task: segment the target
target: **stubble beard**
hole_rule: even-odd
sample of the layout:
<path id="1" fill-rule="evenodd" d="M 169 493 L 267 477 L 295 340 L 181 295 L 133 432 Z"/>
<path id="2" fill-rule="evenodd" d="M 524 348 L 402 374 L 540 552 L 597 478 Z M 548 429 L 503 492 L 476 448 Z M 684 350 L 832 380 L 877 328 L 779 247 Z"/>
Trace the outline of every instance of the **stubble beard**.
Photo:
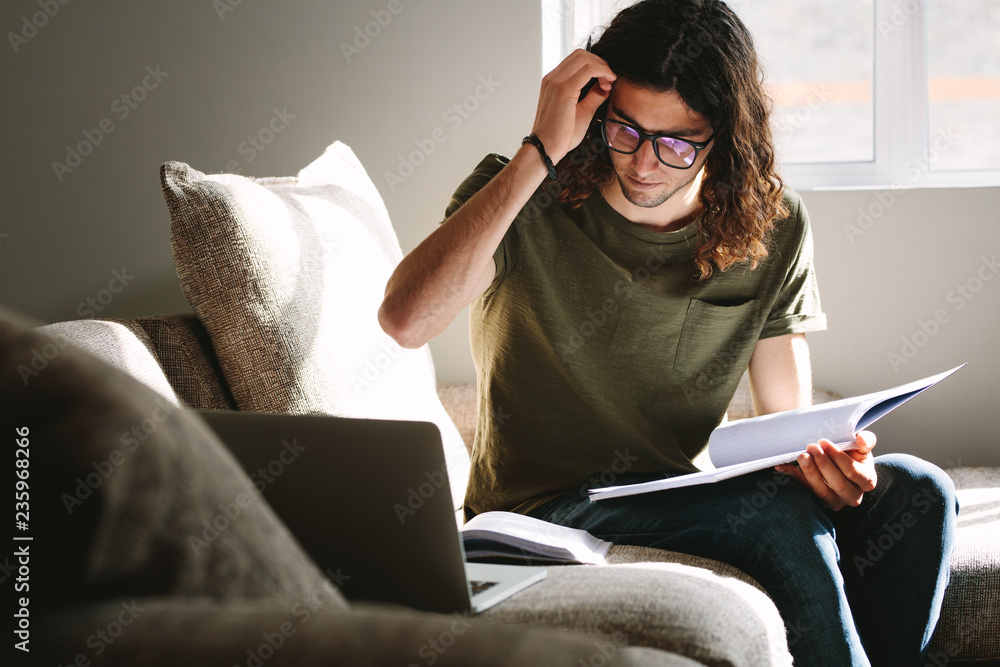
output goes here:
<path id="1" fill-rule="evenodd" d="M 630 190 L 621 174 L 615 169 L 615 174 L 620 186 L 623 195 L 631 204 L 644 208 L 654 208 L 664 203 L 680 190 L 686 187 L 693 181 L 697 174 L 692 175 L 689 179 L 673 188 L 658 192 L 642 193 Z"/>

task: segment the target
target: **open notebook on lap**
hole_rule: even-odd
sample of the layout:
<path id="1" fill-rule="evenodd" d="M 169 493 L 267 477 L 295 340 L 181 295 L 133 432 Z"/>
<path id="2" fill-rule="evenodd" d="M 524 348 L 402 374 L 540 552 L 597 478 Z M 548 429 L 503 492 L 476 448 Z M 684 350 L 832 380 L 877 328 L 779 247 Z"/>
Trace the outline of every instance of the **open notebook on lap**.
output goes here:
<path id="1" fill-rule="evenodd" d="M 335 581 L 348 599 L 393 602 L 433 612 L 481 611 L 545 577 L 545 568 L 465 562 L 452 502 L 440 433 L 435 425 L 425 422 L 356 419 L 315 415 L 296 415 L 223 411 L 197 411 L 235 456 L 277 514 L 316 563 Z M 413 512 L 397 512 L 397 505 L 407 506 L 413 489 L 420 489 L 423 503 Z M 444 483 L 428 495 L 427 474 L 443 473 Z"/>

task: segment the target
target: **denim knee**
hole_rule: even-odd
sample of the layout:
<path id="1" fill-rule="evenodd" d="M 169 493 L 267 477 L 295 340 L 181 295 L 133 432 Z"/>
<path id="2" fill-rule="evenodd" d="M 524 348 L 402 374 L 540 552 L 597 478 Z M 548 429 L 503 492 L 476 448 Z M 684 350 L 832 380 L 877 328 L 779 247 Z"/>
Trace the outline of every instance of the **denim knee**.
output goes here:
<path id="1" fill-rule="evenodd" d="M 889 454 L 875 457 L 876 469 L 880 487 L 897 494 L 921 514 L 940 516 L 946 525 L 953 524 L 958 512 L 958 501 L 954 483 L 948 474 L 939 467 L 920 458 L 906 454 Z"/>
<path id="2" fill-rule="evenodd" d="M 805 553 L 815 548 L 817 537 L 833 535 L 833 526 L 822 505 L 813 493 L 789 477 L 776 474 L 757 482 L 742 495 L 739 505 L 734 505 L 732 511 L 726 515 L 727 526 L 733 535 L 738 535 L 762 547 L 775 545 L 780 553 Z M 836 559 L 836 553 L 825 555 Z M 830 546 L 835 547 L 831 539 Z"/>

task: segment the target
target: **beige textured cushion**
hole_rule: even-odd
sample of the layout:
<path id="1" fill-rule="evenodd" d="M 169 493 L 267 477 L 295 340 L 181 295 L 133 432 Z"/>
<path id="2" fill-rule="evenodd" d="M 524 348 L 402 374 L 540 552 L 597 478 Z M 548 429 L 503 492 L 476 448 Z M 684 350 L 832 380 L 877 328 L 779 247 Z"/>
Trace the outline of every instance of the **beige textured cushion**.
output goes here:
<path id="1" fill-rule="evenodd" d="M 387 280 L 402 255 L 379 194 L 351 150 L 338 141 L 296 177 L 255 179 L 230 175 L 206 175 L 182 163 L 168 162 L 161 167 L 162 188 L 170 211 L 174 259 L 184 293 L 209 332 L 224 376 L 241 410 L 303 413 L 316 412 L 343 416 L 431 421 L 439 427 L 444 443 L 455 509 L 462 505 L 470 462 L 460 435 L 436 395 L 433 365 L 428 347 L 407 351 L 383 332 L 376 317 Z"/>

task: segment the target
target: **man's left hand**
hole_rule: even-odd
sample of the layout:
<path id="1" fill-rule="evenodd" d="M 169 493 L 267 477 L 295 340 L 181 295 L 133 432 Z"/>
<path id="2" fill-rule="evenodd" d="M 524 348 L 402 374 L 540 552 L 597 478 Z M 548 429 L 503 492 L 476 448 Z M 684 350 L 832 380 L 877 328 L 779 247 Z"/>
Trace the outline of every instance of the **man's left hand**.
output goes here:
<path id="1" fill-rule="evenodd" d="M 811 490 L 831 509 L 839 510 L 846 506 L 856 507 L 861 503 L 864 493 L 875 489 L 877 478 L 871 449 L 876 445 L 876 436 L 868 431 L 861 431 L 856 437 L 857 450 L 840 451 L 831 441 L 823 439 L 816 443 L 808 445 L 806 452 L 797 458 L 798 467 L 791 465 L 776 465 L 777 470 L 791 476 Z"/>

